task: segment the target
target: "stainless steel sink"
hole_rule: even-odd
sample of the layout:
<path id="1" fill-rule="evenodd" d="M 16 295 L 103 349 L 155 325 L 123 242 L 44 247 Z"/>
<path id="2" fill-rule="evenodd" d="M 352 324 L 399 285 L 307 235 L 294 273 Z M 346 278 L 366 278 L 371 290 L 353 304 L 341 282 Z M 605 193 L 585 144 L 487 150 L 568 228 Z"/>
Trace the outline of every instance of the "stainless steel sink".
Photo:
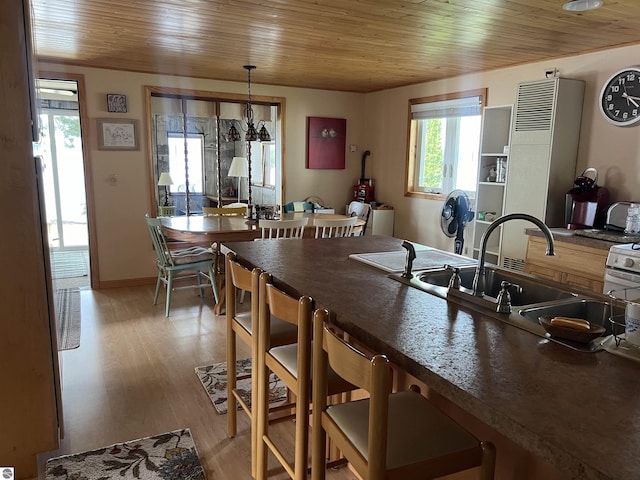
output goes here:
<path id="1" fill-rule="evenodd" d="M 486 268 L 485 287 L 485 297 L 491 297 L 486 300 L 494 303 L 501 289 L 501 283 L 505 281 L 518 285 L 522 288 L 521 292 L 510 291 L 511 297 L 511 305 L 520 306 L 572 298 L 575 294 L 558 288 L 554 286 L 549 286 L 527 277 L 492 268 Z M 436 271 L 424 272 L 418 275 L 417 281 L 441 287 L 447 287 L 452 274 L 451 271 L 442 269 Z M 460 269 L 462 292 L 470 294 L 472 293 L 464 291 L 472 289 L 475 268 Z"/>
<path id="2" fill-rule="evenodd" d="M 547 333 L 546 336 L 552 340 L 577 350 L 588 351 L 597 351 L 603 349 L 602 344 L 603 338 L 613 334 L 611 322 L 608 320 L 612 314 L 618 315 L 624 312 L 619 307 L 615 308 L 612 312 L 610 303 L 601 301 L 585 299 L 575 301 L 543 305 L 520 309 L 519 313 L 521 317 L 532 323 L 538 324 L 540 316 L 564 316 L 584 319 L 593 324 L 602 325 L 605 329 L 605 333 L 600 337 L 587 344 L 574 342 L 564 339 L 550 337 Z"/>
<path id="3" fill-rule="evenodd" d="M 583 299 L 578 301 L 526 308 L 519 310 L 519 314 L 530 321 L 537 323 L 540 316 L 561 316 L 585 319 L 591 323 L 603 326 L 607 330 L 603 335 L 604 337 L 613 333 L 609 318 L 611 314 L 611 308 L 610 303 L 593 300 Z"/>

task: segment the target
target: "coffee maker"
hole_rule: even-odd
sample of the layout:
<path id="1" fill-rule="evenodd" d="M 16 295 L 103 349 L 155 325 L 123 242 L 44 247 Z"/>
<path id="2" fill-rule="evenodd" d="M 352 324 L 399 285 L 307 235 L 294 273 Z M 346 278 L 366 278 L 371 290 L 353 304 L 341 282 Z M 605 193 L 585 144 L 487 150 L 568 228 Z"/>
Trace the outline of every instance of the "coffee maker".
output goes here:
<path id="1" fill-rule="evenodd" d="M 570 191 L 566 193 L 565 212 L 565 220 L 566 228 L 572 230 L 594 228 L 600 229 L 604 227 L 610 197 L 608 189 L 597 185 L 597 170 L 594 168 L 587 168 L 574 182 L 575 186 Z M 586 175 L 590 173 L 594 176 L 592 178 Z"/>

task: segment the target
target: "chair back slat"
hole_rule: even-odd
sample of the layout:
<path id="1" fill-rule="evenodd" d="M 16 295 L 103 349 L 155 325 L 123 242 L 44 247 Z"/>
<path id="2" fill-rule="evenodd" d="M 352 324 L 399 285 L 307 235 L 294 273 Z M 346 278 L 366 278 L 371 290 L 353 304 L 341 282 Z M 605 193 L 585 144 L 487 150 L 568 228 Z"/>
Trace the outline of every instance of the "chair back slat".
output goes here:
<path id="1" fill-rule="evenodd" d="M 299 317 L 300 299 L 305 297 L 295 298 L 280 290 L 272 284 L 270 283 L 270 279 L 266 275 L 265 287 L 264 291 L 265 295 L 264 300 L 268 306 L 270 314 L 286 322 L 294 325 L 298 325 Z"/>
<path id="2" fill-rule="evenodd" d="M 156 253 L 159 266 L 174 266 L 173 258 L 171 256 L 169 248 L 165 237 L 162 231 L 162 224 L 160 218 L 150 218 L 147 213 L 145 216 L 146 221 Z"/>
<path id="3" fill-rule="evenodd" d="M 301 219 L 285 220 L 259 220 L 259 227 L 262 232 L 262 239 L 273 239 L 294 238 L 299 239 L 303 237 L 304 229 L 308 222 L 308 218 L 305 217 Z"/>
<path id="4" fill-rule="evenodd" d="M 229 252 L 226 257 L 227 259 L 227 266 L 230 272 L 233 286 L 239 289 L 247 291 L 251 291 L 252 285 L 252 272 L 248 269 L 237 262 L 235 254 L 233 252 Z"/>
<path id="5" fill-rule="evenodd" d="M 356 217 L 352 217 L 341 219 L 322 219 L 317 217 L 314 219 L 315 233 L 315 238 L 332 238 L 352 236 L 353 230 L 358 218 Z"/>
<path id="6" fill-rule="evenodd" d="M 377 369 L 384 369 L 384 363 L 388 366 L 390 376 L 390 365 L 385 355 L 379 355 L 371 357 L 360 351 L 352 345 L 346 342 L 337 332 L 335 328 L 326 323 L 328 319 L 328 313 L 324 310 L 320 309 L 315 312 L 314 317 L 315 326 L 314 337 L 322 339 L 323 348 L 327 355 L 328 364 L 338 375 L 352 384 L 371 393 L 373 386 L 373 372 L 375 363 Z M 388 388 L 391 393 L 391 383 Z"/>

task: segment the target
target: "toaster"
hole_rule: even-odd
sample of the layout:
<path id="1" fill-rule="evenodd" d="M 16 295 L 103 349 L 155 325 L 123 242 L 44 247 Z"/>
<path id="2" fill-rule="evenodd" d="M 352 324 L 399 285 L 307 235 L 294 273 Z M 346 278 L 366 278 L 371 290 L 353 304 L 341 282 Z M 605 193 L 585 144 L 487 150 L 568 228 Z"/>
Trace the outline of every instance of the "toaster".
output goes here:
<path id="1" fill-rule="evenodd" d="M 631 202 L 616 202 L 611 205 L 607 210 L 606 221 L 604 228 L 607 230 L 620 231 L 624 231 L 625 227 L 628 210 Z"/>

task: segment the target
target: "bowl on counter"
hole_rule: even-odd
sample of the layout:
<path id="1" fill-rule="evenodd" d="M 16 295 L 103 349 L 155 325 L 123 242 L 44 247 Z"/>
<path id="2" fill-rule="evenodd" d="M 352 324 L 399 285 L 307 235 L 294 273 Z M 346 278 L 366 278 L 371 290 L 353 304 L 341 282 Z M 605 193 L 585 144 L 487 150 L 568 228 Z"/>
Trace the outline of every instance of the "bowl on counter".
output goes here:
<path id="1" fill-rule="evenodd" d="M 575 329 L 551 324 L 551 320 L 556 316 L 545 315 L 547 316 L 539 316 L 539 322 L 543 327 L 552 337 L 556 337 L 580 343 L 588 343 L 604 334 L 606 330 L 603 326 L 591 323 L 589 331 Z"/>

